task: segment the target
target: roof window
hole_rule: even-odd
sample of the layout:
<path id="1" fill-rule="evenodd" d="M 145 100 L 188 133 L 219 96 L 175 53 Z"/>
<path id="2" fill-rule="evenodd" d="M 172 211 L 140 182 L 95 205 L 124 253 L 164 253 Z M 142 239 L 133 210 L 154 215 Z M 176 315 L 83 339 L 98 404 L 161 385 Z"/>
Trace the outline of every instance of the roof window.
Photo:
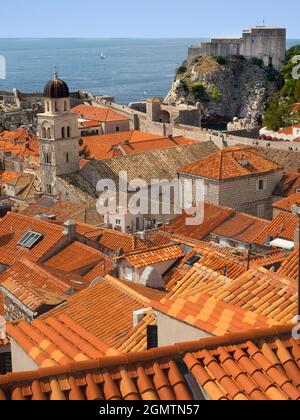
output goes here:
<path id="1" fill-rule="evenodd" d="M 30 231 L 26 233 L 18 243 L 18 245 L 31 250 L 34 246 L 35 246 L 43 239 L 43 235 L 41 233 L 33 232 L 35 231 Z"/>
<path id="2" fill-rule="evenodd" d="M 192 267 L 201 260 L 201 259 L 203 257 L 198 254 L 194 254 L 193 256 L 188 259 L 185 263 L 185 266 Z"/>

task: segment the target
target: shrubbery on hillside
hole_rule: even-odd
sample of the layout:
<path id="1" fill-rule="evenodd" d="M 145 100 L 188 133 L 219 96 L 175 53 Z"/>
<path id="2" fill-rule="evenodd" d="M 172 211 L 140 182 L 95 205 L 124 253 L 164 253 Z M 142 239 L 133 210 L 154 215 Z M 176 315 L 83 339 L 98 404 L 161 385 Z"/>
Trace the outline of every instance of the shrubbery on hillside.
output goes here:
<path id="1" fill-rule="evenodd" d="M 292 74 L 295 64 L 292 60 L 295 55 L 300 55 L 300 45 L 293 47 L 287 51 L 287 62 L 280 73 L 284 79 L 284 85 L 277 100 L 273 100 L 268 106 L 264 119 L 264 124 L 268 129 L 276 131 L 283 127 L 287 127 L 300 121 L 300 112 L 292 114 L 291 107 L 296 102 L 300 102 L 300 80 L 294 79 Z"/>

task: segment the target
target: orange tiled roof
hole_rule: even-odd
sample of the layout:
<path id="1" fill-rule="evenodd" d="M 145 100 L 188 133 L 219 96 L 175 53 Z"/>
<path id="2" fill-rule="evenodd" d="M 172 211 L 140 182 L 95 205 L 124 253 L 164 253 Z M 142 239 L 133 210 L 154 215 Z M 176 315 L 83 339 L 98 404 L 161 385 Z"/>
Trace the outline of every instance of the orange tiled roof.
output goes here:
<path id="1" fill-rule="evenodd" d="M 299 259 L 298 254 L 299 256 L 299 252 L 298 248 L 293 251 L 293 252 L 288 255 L 287 255 L 280 268 L 278 271 L 278 274 L 285 277 L 295 280 L 298 280 L 298 273 Z"/>
<path id="2" fill-rule="evenodd" d="M 49 290 L 35 288 L 24 285 L 24 283 L 11 278 L 1 283 L 2 292 L 4 290 L 9 292 L 12 295 L 25 306 L 33 312 L 37 312 L 40 308 L 45 307 L 53 307 L 59 305 L 67 299 L 67 296 L 61 293 L 61 294 L 56 293 L 48 291 Z"/>
<path id="3" fill-rule="evenodd" d="M 36 262 L 40 259 L 64 237 L 63 232 L 63 228 L 45 221 L 35 219 L 16 213 L 8 213 L 4 218 L 0 220 L 0 263 L 11 266 L 17 259 L 25 256 L 32 261 Z M 31 230 L 43 235 L 43 239 L 31 250 L 26 249 L 18 246 L 18 243 L 26 233 Z"/>
<path id="4" fill-rule="evenodd" d="M 105 355 L 115 355 L 119 353 L 112 349 L 78 325 L 68 317 L 62 315 L 57 318 L 47 318 L 44 320 L 34 320 L 31 324 L 26 321 L 21 321 L 17 323 L 7 325 L 7 332 L 8 336 L 18 343 L 21 348 L 26 352 L 39 367 L 61 366 L 76 361 L 96 360 Z"/>
<path id="5" fill-rule="evenodd" d="M 192 217 L 184 214 L 177 216 L 172 223 L 168 226 L 164 226 L 162 230 L 175 235 L 177 237 L 181 236 L 186 238 L 199 240 L 203 239 L 216 229 L 220 225 L 234 215 L 235 210 L 230 208 L 213 205 L 208 203 L 204 203 L 204 219 L 202 224 L 198 225 L 187 225 L 186 219 Z"/>
<path id="6" fill-rule="evenodd" d="M 148 326 L 157 326 L 157 321 L 151 309 L 149 309 L 144 317 L 141 322 L 128 333 L 128 338 L 126 338 L 122 344 L 118 347 L 118 351 L 123 353 L 138 352 L 148 351 L 147 344 L 147 330 Z"/>
<path id="7" fill-rule="evenodd" d="M 240 213 L 232 219 L 217 227 L 213 234 L 221 237 L 234 240 L 239 242 L 246 243 L 252 243 L 261 232 L 265 229 L 270 226 L 271 222 L 269 221 L 242 213 Z"/>
<path id="8" fill-rule="evenodd" d="M 48 267 L 60 269 L 61 271 L 70 272 L 81 272 L 85 269 L 90 267 L 94 268 L 97 263 L 104 258 L 101 252 L 83 244 L 77 241 L 75 241 L 63 249 L 48 260 L 44 262 L 44 265 Z"/>
<path id="9" fill-rule="evenodd" d="M 124 121 L 128 121 L 128 118 L 127 118 L 122 115 L 110 110 L 111 109 L 105 108 L 96 107 L 85 105 L 79 105 L 71 109 L 71 113 L 72 112 L 77 114 L 79 118 L 83 118 L 91 121 L 106 122 Z"/>
<path id="10" fill-rule="evenodd" d="M 16 172 L 8 171 L 3 171 L 5 172 L 0 172 L 0 183 L 3 184 L 4 184 L 14 179 L 16 179 L 21 176 L 21 174 Z"/>
<path id="11" fill-rule="evenodd" d="M 284 251 L 278 251 L 270 254 L 268 254 L 264 256 L 253 258 L 251 259 L 250 264 L 251 266 L 264 267 L 266 268 L 274 266 L 280 264 L 284 261 L 286 260 L 288 254 Z"/>
<path id="12" fill-rule="evenodd" d="M 10 151 L 16 156 L 21 157 L 19 158 L 26 157 L 39 157 L 39 145 L 37 136 L 35 134 L 31 133 L 24 129 L 19 129 L 15 131 L 5 131 L 2 133 L 0 133 L 0 150 L 6 151 Z"/>
<path id="13" fill-rule="evenodd" d="M 287 213 L 279 213 L 273 220 L 263 231 L 259 233 L 257 237 L 252 241 L 255 243 L 264 246 L 268 239 L 282 238 L 290 241 L 294 241 L 298 222 L 297 217 Z"/>
<path id="14" fill-rule="evenodd" d="M 24 305 L 32 311 L 35 312 L 44 306 L 55 306 L 68 299 L 67 293 L 71 288 L 67 281 L 60 275 L 54 274 L 46 270 L 41 266 L 28 260 L 25 258 L 21 258 L 0 276 L 0 286 L 11 294 Z"/>
<path id="15" fill-rule="evenodd" d="M 87 121 L 80 121 L 79 123 L 79 127 L 82 128 L 88 128 L 99 127 L 100 123 L 100 121 L 96 121 L 89 120 Z"/>
<path id="16" fill-rule="evenodd" d="M 64 201 L 60 200 L 56 201 L 51 198 L 47 197 L 42 197 L 34 203 L 29 206 L 20 213 L 27 216 L 34 217 L 42 214 L 49 216 L 55 216 L 57 222 L 64 222 L 70 219 L 74 220 L 86 207 L 82 204 L 68 201 Z"/>
<path id="17" fill-rule="evenodd" d="M 166 288 L 170 292 L 183 278 L 190 271 L 191 267 L 187 264 L 191 257 L 196 255 L 200 257 L 200 261 L 201 265 L 206 267 L 212 270 L 217 273 L 223 274 L 226 270 L 228 279 L 235 279 L 237 278 L 246 271 L 246 267 L 235 262 L 221 254 L 216 251 L 214 252 L 208 248 L 202 247 L 204 248 L 195 248 L 191 250 L 174 270 L 171 274 L 167 280 Z"/>
<path id="18" fill-rule="evenodd" d="M 121 132 L 117 133 L 83 137 L 83 142 L 82 149 L 88 157 L 98 160 L 104 160 L 124 155 L 131 155 L 141 153 L 151 152 L 156 150 L 167 149 L 184 145 L 195 143 L 195 140 L 187 139 L 181 136 L 175 137 L 163 137 L 138 131 L 129 131 L 127 132 Z"/>
<path id="19" fill-rule="evenodd" d="M 88 238 L 96 242 L 101 246 L 105 248 L 114 253 L 122 249 L 125 253 L 129 253 L 138 250 L 143 250 L 149 248 L 149 243 L 133 235 L 120 232 L 111 229 L 101 228 L 95 228 L 95 226 L 91 226 L 79 224 L 78 223 L 77 230 L 79 234 Z"/>
<path id="20" fill-rule="evenodd" d="M 296 172 L 286 172 L 283 177 L 281 181 L 278 185 L 274 193 L 276 195 L 286 197 L 290 196 L 295 194 L 300 187 L 300 173 Z"/>
<path id="21" fill-rule="evenodd" d="M 298 124 L 296 125 L 280 129 L 278 132 L 280 134 L 292 135 L 293 133 L 293 129 L 298 128 L 300 128 L 300 124 Z"/>
<path id="22" fill-rule="evenodd" d="M 292 206 L 295 205 L 300 205 L 300 193 L 296 193 L 296 194 L 291 195 L 273 204 L 273 208 L 274 208 L 291 213 L 292 211 Z"/>
<path id="23" fill-rule="evenodd" d="M 170 244 L 171 242 L 172 244 L 172 235 L 171 235 L 168 233 L 161 230 L 156 229 L 148 234 L 147 236 L 147 240 L 153 247 L 157 247 Z"/>
<path id="24" fill-rule="evenodd" d="M 40 317 L 43 319 L 50 317 L 56 318 L 61 315 L 66 315 L 85 329 L 108 344 L 111 347 L 115 347 L 126 337 L 133 326 L 133 322 L 132 315 L 133 311 L 142 309 L 144 307 L 149 307 L 150 300 L 142 294 L 131 288 L 131 284 L 127 282 L 122 282 L 107 275 L 105 279 L 99 282 L 94 286 L 88 288 L 69 299 L 67 304 L 52 311 L 48 312 L 46 316 Z M 140 290 L 147 289 L 140 285 Z"/>
<path id="25" fill-rule="evenodd" d="M 233 146 L 217 152 L 201 160 L 179 169 L 178 173 L 185 173 L 209 179 L 222 180 L 271 172 L 277 170 L 282 169 L 279 165 L 259 155 L 255 149 L 241 146 Z"/>
<path id="26" fill-rule="evenodd" d="M 120 257 L 125 259 L 131 266 L 135 268 L 139 268 L 173 260 L 176 260 L 183 257 L 184 253 L 181 247 L 177 245 L 169 245 L 162 247 L 139 251 L 129 254 L 124 257 Z"/>
<path id="27" fill-rule="evenodd" d="M 196 342 L 184 343 L 152 350 L 145 353 L 120 355 L 115 357 L 107 357 L 94 361 L 71 363 L 65 366 L 54 366 L 32 372 L 6 374 L 0 377 L 0 400 L 168 400 L 189 400 L 194 399 L 227 400 L 300 400 L 299 379 L 300 340 L 291 339 L 291 327 L 278 327 L 204 339 Z M 185 378 L 180 367 L 184 366 L 193 379 L 193 391 Z"/>
<path id="28" fill-rule="evenodd" d="M 161 312 L 212 334 L 217 335 L 245 330 L 255 326 L 256 328 L 293 322 L 297 309 L 297 293 L 295 285 L 279 276 L 264 269 L 252 269 L 235 280 L 231 280 L 224 276 L 198 264 L 196 264 L 177 284 L 167 297 L 158 303 L 154 302 L 153 307 Z"/>
<path id="29" fill-rule="evenodd" d="M 103 254 L 103 257 L 98 264 L 87 273 L 83 275 L 84 279 L 85 279 L 90 282 L 93 282 L 96 278 L 103 277 L 111 272 L 113 267 L 111 259 L 107 256 Z"/>

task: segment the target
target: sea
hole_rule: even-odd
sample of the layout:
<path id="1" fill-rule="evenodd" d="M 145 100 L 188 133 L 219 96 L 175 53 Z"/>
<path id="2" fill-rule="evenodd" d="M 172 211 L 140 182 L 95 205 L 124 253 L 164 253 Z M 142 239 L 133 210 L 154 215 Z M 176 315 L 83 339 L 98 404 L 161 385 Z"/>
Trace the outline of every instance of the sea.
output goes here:
<path id="1" fill-rule="evenodd" d="M 174 78 L 176 68 L 186 59 L 188 46 L 197 44 L 205 39 L 176 38 L 168 39 L 92 39 L 88 38 L 80 39 L 8 39 L 0 38 L 0 56 L 4 56 L 6 63 L 6 80 L 0 80 L 0 90 L 11 90 L 15 88 L 23 92 L 41 92 L 46 83 L 57 69 L 60 77 L 66 81 L 72 91 L 80 90 L 90 92 L 95 95 L 109 95 L 114 96 L 116 101 L 123 104 L 144 99 L 148 97 L 165 96 L 168 92 Z M 300 40 L 288 40 L 288 47 L 300 44 Z"/>

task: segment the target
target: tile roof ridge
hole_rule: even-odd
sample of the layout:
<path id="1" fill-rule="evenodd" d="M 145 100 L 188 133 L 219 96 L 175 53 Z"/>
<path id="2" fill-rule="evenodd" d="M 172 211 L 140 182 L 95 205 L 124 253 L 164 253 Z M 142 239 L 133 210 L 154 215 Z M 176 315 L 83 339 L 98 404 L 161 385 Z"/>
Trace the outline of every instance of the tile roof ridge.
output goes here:
<path id="1" fill-rule="evenodd" d="M 44 220 L 40 220 L 35 218 L 34 217 L 25 215 L 21 213 L 17 213 L 12 211 L 9 211 L 1 220 L 0 218 L 0 223 L 5 220 L 12 216 L 19 219 L 28 220 L 32 222 L 37 222 L 41 223 L 46 224 L 49 226 L 54 227 L 61 230 L 61 232 L 63 231 L 62 226 L 61 226 L 57 224 L 43 219 Z"/>
<path id="2" fill-rule="evenodd" d="M 182 355 L 189 353 L 194 353 L 208 349 L 215 349 L 245 343 L 249 341 L 284 336 L 290 334 L 294 326 L 278 326 L 269 328 L 248 330 L 248 332 L 228 334 L 221 337 L 211 337 L 196 341 L 176 344 L 172 346 L 157 348 L 146 352 L 138 353 L 129 353 L 111 357 L 105 356 L 97 360 L 91 360 L 80 362 L 74 362 L 61 366 L 52 366 L 44 368 L 40 368 L 34 371 L 9 373 L 0 377 L 0 386 L 7 385 L 12 386 L 19 382 L 25 382 L 63 375 L 72 375 L 93 370 L 100 370 L 123 366 L 125 367 L 133 365 L 138 365 L 145 362 L 154 362 L 161 360 L 180 359 Z"/>
<path id="3" fill-rule="evenodd" d="M 146 253 L 153 252 L 161 250 L 166 249 L 173 247 L 180 247 L 180 245 L 171 243 L 171 244 L 162 245 L 157 247 L 150 248 L 140 249 L 133 251 L 130 252 L 118 258 L 130 257 L 136 255 L 138 255 Z"/>
<path id="4" fill-rule="evenodd" d="M 142 304 L 146 304 L 147 306 L 150 302 L 150 299 L 144 296 L 138 292 L 134 290 L 129 286 L 127 286 L 124 282 L 120 282 L 120 280 L 110 275 L 105 275 L 105 280 L 107 281 L 115 287 L 119 288 L 120 290 L 134 298 L 138 300 Z"/>
<path id="5" fill-rule="evenodd" d="M 21 263 L 38 273 L 45 275 L 52 281 L 56 284 L 60 284 L 61 286 L 66 288 L 66 290 L 70 290 L 70 285 L 68 285 L 65 281 L 51 273 L 47 270 L 47 267 L 43 266 L 40 264 L 29 260 L 25 257 L 21 257 L 19 261 L 15 264 Z"/>

